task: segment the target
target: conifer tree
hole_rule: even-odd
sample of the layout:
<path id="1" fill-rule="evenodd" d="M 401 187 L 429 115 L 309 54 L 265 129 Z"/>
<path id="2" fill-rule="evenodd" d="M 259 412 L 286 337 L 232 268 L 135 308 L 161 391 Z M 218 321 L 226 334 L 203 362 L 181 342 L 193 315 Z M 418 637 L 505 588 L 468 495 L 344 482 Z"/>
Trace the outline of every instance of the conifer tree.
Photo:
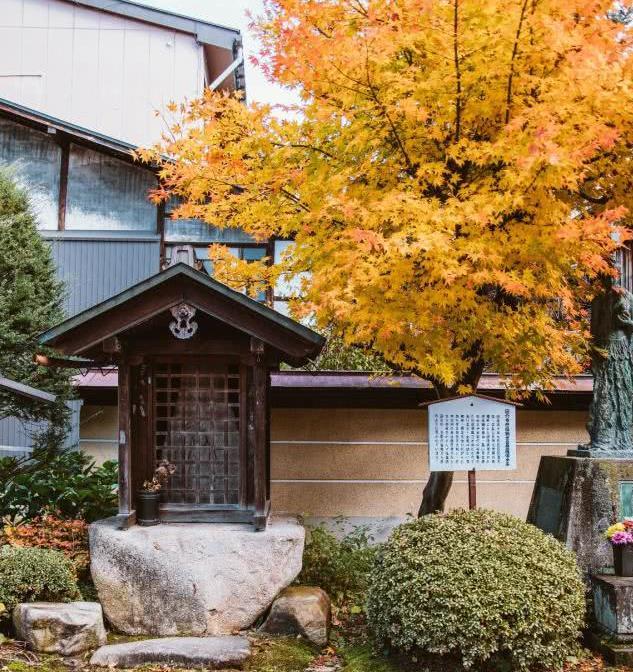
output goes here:
<path id="1" fill-rule="evenodd" d="M 0 417 L 14 416 L 23 421 L 46 421 L 34 436 L 35 451 L 54 454 L 60 447 L 68 429 L 69 412 L 65 402 L 72 396 L 69 370 L 41 367 L 34 362 L 34 356 L 38 350 L 38 335 L 62 319 L 63 285 L 57 280 L 49 246 L 38 233 L 36 219 L 30 205 L 27 191 L 16 184 L 9 172 L 4 170 L 0 172 L 0 374 L 15 381 L 55 394 L 58 400 L 53 404 L 32 401 L 0 389 Z"/>

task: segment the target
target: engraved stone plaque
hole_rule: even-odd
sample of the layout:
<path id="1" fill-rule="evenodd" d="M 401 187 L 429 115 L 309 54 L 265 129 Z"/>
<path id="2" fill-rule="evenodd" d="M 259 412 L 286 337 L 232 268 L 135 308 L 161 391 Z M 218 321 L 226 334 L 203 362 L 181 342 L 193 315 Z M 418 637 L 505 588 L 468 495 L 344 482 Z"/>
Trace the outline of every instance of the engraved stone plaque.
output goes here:
<path id="1" fill-rule="evenodd" d="M 633 481 L 619 481 L 620 518 L 633 518 Z"/>

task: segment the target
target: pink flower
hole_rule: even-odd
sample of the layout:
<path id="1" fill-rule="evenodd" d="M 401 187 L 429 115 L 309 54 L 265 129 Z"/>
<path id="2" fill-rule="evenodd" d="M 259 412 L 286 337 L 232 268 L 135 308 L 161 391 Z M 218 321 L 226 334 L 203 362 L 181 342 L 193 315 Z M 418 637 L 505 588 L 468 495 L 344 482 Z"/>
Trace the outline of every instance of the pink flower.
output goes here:
<path id="1" fill-rule="evenodd" d="M 633 534 L 626 532 L 618 531 L 613 534 L 610 540 L 612 544 L 617 545 L 633 544 Z"/>

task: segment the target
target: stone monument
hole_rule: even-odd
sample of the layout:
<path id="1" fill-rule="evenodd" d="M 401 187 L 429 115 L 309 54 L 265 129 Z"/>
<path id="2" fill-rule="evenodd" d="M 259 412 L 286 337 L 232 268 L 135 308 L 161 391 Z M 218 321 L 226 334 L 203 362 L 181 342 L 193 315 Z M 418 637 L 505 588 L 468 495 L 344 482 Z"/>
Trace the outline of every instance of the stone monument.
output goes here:
<path id="1" fill-rule="evenodd" d="M 613 564 L 611 547 L 604 536 L 605 529 L 620 516 L 632 515 L 633 471 L 633 294 L 607 279 L 603 290 L 592 302 L 591 332 L 593 339 L 592 368 L 594 379 L 594 389 L 587 428 L 590 439 L 588 443 L 568 452 L 566 457 L 544 456 L 541 460 L 527 520 L 564 542 L 577 553 L 579 563 L 588 579 Z"/>

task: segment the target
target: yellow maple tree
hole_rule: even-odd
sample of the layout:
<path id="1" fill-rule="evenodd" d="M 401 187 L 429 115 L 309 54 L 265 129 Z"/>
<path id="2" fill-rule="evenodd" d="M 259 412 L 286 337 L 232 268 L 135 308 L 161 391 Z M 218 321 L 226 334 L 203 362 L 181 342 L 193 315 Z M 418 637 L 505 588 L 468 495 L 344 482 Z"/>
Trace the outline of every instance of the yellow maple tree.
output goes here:
<path id="1" fill-rule="evenodd" d="M 264 46 L 258 63 L 271 79 L 299 91 L 301 101 L 294 115 L 280 117 L 273 109 L 209 91 L 199 100 L 173 107 L 182 116 L 158 146 L 139 152 L 143 159 L 161 162 L 162 187 L 153 196 L 158 200 L 176 196 L 182 201 L 175 216 L 199 218 L 216 227 L 239 227 L 260 241 L 274 237 L 295 240 L 291 250 L 273 271 L 233 260 L 212 248 L 219 278 L 236 286 L 253 286 L 256 271 L 262 282 L 275 282 L 280 275 L 304 274 L 294 309 L 296 315 L 312 314 L 320 326 L 332 325 L 347 344 L 372 348 L 394 367 L 431 380 L 440 397 L 475 389 L 484 368 L 505 375 L 510 390 L 546 389 L 555 375 L 581 372 L 589 342 L 586 307 L 604 276 L 613 275 L 613 252 L 630 237 L 625 220 L 631 194 L 631 146 L 633 138 L 631 31 L 610 18 L 611 0 L 268 0 L 266 15 L 253 22 Z M 434 474 L 427 487 L 421 512 L 442 508 L 452 475 Z"/>

